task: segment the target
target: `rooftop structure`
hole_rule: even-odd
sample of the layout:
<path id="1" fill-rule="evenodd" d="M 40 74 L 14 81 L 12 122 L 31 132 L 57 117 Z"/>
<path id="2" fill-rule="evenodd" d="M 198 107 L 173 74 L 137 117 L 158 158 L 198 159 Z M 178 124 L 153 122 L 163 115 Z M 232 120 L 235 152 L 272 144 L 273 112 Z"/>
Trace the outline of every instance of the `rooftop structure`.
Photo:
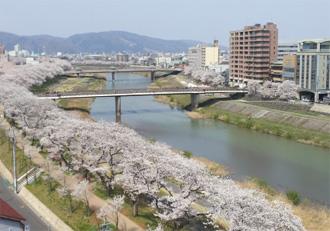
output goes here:
<path id="1" fill-rule="evenodd" d="M 25 218 L 24 218 L 14 209 L 8 204 L 0 198 L 0 230 L 4 230 L 23 231 L 25 226 L 23 222 L 25 221 Z"/>

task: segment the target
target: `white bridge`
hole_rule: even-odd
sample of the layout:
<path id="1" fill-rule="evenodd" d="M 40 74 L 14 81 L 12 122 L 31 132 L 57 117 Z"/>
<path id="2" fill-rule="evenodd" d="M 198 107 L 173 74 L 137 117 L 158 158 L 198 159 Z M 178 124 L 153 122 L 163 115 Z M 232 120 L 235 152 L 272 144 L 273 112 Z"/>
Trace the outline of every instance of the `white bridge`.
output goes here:
<path id="1" fill-rule="evenodd" d="M 72 99 L 87 98 L 110 97 L 115 97 L 116 117 L 116 122 L 121 122 L 121 97 L 153 96 L 164 95 L 191 95 L 191 108 L 194 109 L 198 107 L 199 95 L 202 94 L 231 94 L 229 95 L 238 94 L 246 94 L 249 92 L 246 90 L 231 88 L 164 88 L 154 89 L 150 89 L 123 89 L 109 90 L 91 91 L 69 92 L 52 92 L 38 95 L 40 99 L 50 99 L 54 100 L 63 99 Z"/>

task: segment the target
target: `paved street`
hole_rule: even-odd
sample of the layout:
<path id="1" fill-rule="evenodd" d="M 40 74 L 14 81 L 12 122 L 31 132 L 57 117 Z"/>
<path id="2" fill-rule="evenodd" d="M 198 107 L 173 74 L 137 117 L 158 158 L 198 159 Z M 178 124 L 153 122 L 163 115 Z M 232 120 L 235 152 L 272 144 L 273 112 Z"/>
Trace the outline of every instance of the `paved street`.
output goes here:
<path id="1" fill-rule="evenodd" d="M 0 177 L 0 198 L 7 202 L 7 203 L 23 216 L 26 220 L 26 221 L 30 226 L 30 230 L 33 231 L 45 231 L 49 230 L 47 225 L 29 208 L 25 205 L 23 201 L 14 194 L 11 187 L 5 180 Z"/>

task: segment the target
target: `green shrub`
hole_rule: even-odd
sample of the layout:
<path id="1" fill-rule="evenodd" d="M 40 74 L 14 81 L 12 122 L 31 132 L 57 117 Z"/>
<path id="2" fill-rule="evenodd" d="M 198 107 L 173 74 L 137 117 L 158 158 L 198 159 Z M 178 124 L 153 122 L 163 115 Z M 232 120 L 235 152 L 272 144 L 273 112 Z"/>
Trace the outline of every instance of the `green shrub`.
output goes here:
<path id="1" fill-rule="evenodd" d="M 254 125 L 254 120 L 250 117 L 246 120 L 245 127 L 246 128 L 251 129 Z"/>
<path id="2" fill-rule="evenodd" d="M 188 151 L 184 151 L 183 155 L 187 158 L 191 158 L 193 156 L 192 152 Z"/>
<path id="3" fill-rule="evenodd" d="M 289 139 L 293 139 L 294 136 L 293 135 L 291 132 L 287 132 L 285 135 L 286 138 Z"/>
<path id="4" fill-rule="evenodd" d="M 230 117 L 226 114 L 225 114 L 221 117 L 223 117 L 223 121 L 227 123 L 228 123 L 232 122 L 230 121 Z"/>
<path id="5" fill-rule="evenodd" d="M 301 201 L 299 193 L 294 191 L 288 191 L 286 194 L 288 199 L 295 205 L 299 205 Z"/>

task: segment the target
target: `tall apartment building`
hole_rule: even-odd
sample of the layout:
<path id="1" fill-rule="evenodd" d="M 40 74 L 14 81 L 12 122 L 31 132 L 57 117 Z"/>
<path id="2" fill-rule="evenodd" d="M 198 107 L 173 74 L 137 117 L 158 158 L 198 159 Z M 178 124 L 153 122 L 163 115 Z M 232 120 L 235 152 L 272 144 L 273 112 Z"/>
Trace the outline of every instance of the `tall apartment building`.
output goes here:
<path id="1" fill-rule="evenodd" d="M 212 66 L 219 64 L 219 43 L 216 39 L 212 45 L 212 46 L 203 45 L 199 45 L 195 47 L 193 47 L 188 50 L 188 54 L 187 56 L 189 65 L 194 67 L 198 69 L 206 69 Z"/>
<path id="2" fill-rule="evenodd" d="M 298 76 L 297 83 L 301 89 L 314 94 L 314 98 L 315 102 L 319 102 L 319 96 L 323 97 L 323 95 L 330 94 L 330 40 L 318 39 L 320 40 L 306 40 L 299 43 L 298 48 L 297 56 L 298 60 Z"/>
<path id="3" fill-rule="evenodd" d="M 278 32 L 277 25 L 273 23 L 268 23 L 264 25 L 257 24 L 253 26 L 246 26 L 243 30 L 233 31 L 230 34 L 230 81 L 239 82 L 246 82 L 251 79 L 263 81 L 270 78 L 270 69 L 271 63 L 277 59 L 278 37 Z"/>
<path id="4" fill-rule="evenodd" d="M 298 48 L 298 44 L 296 43 L 282 43 L 278 45 L 278 50 L 277 61 L 283 61 L 284 56 L 291 55 L 296 55 Z"/>

